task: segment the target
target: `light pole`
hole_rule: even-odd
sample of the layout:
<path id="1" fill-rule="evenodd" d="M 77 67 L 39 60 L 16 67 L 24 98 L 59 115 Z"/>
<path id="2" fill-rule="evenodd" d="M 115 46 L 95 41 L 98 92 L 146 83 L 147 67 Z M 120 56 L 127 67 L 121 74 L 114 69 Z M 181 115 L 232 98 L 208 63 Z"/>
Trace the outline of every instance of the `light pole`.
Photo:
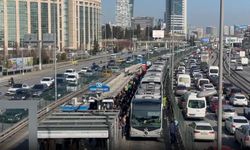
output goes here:
<path id="1" fill-rule="evenodd" d="M 57 63 L 56 50 L 56 46 L 57 48 L 56 43 L 56 13 L 57 3 L 54 3 L 54 8 L 53 12 L 54 10 L 53 23 L 54 32 L 53 36 L 54 44 L 53 43 L 54 47 L 54 79 L 55 93 L 54 92 L 55 96 L 55 101 L 57 101 Z"/>
<path id="2" fill-rule="evenodd" d="M 24 60 L 23 51 L 23 47 L 22 49 L 22 75 L 24 75 Z"/>
<path id="3" fill-rule="evenodd" d="M 219 48 L 220 52 L 219 59 L 219 87 L 218 91 L 219 97 L 218 114 L 218 125 L 217 144 L 218 150 L 221 150 L 222 146 L 222 86 L 223 68 L 223 39 L 224 21 L 224 0 L 220 0 L 220 27 L 219 42 L 220 40 Z"/>

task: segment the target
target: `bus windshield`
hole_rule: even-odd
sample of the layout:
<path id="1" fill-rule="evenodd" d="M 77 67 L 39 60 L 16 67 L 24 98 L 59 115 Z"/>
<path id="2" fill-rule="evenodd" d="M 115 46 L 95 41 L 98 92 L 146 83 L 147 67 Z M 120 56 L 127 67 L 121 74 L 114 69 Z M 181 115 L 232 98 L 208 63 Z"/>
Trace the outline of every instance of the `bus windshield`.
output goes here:
<path id="1" fill-rule="evenodd" d="M 150 103 L 150 105 L 146 104 L 134 104 L 132 110 L 131 122 L 131 126 L 135 127 L 146 128 L 144 127 L 151 128 L 149 127 L 156 128 L 160 128 L 161 126 L 161 107 L 160 103 L 156 104 L 154 104 Z"/>
<path id="2" fill-rule="evenodd" d="M 189 78 L 181 77 L 179 78 L 179 82 L 188 83 L 190 82 Z"/>
<path id="3" fill-rule="evenodd" d="M 205 101 L 201 100 L 189 100 L 188 107 L 190 108 L 194 108 L 198 109 L 205 108 Z"/>
<path id="4" fill-rule="evenodd" d="M 210 73 L 218 73 L 218 70 L 216 69 L 210 69 Z"/>

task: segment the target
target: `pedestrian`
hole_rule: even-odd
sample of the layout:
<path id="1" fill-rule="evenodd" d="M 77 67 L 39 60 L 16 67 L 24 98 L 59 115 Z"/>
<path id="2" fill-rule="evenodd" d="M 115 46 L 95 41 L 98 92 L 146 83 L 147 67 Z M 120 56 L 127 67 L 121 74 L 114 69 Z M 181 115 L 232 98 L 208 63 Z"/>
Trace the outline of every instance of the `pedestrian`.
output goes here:
<path id="1" fill-rule="evenodd" d="M 170 124 L 170 132 L 171 144 L 177 143 L 176 142 L 176 138 L 177 126 L 175 121 L 173 119 Z"/>

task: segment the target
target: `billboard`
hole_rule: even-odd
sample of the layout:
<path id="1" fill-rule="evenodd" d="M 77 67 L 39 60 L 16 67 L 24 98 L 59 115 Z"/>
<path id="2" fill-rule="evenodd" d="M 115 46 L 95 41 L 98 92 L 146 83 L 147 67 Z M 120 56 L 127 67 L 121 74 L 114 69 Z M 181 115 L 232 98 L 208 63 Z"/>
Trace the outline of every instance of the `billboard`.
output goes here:
<path id="1" fill-rule="evenodd" d="M 164 30 L 153 30 L 153 38 L 164 38 Z"/>
<path id="2" fill-rule="evenodd" d="M 25 57 L 21 58 L 14 58 L 8 59 L 8 63 L 6 64 L 8 64 L 7 69 L 11 70 L 12 71 L 16 71 L 24 69 L 32 69 L 33 67 L 33 57 Z"/>

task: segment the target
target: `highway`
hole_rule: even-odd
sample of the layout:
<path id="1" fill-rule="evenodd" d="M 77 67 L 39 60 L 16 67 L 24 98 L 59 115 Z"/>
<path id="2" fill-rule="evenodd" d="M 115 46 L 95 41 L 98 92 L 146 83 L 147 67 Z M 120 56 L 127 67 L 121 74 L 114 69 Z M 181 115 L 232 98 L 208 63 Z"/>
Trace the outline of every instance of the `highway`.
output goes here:
<path id="1" fill-rule="evenodd" d="M 249 94 L 250 90 L 250 68 L 249 66 L 245 66 L 243 71 L 234 71 L 235 67 L 235 64 L 231 65 L 231 76 L 229 79 L 228 70 L 228 63 L 227 65 L 228 60 L 224 60 L 224 81 L 228 81 L 230 82 L 237 87 L 239 87 L 246 95 Z M 227 146 L 235 150 L 239 149 L 240 145 L 239 144 L 235 142 L 234 135 L 229 134 L 225 129 L 224 122 L 223 123 L 222 131 L 223 133 L 222 138 L 223 145 Z M 189 139 L 191 149 L 198 150 L 202 150 L 206 149 L 210 146 L 216 147 L 217 142 L 216 140 L 212 142 L 210 141 L 193 141 Z M 210 123 L 215 131 L 217 131 L 217 118 L 215 114 L 208 111 L 204 120 L 205 121 Z M 184 121 L 185 123 L 187 128 L 186 133 L 182 134 L 185 135 L 187 139 L 188 138 L 192 138 L 190 130 L 190 127 L 187 126 L 194 121 L 200 121 L 198 120 L 186 120 Z M 214 52 L 213 55 L 212 59 L 210 60 L 210 64 L 213 65 L 218 65 L 218 58 L 217 53 L 219 52 Z M 236 111 L 239 115 L 243 115 L 243 108 L 245 107 L 235 107 Z M 178 97 L 176 97 L 176 101 L 178 101 Z M 181 140 L 186 140 L 184 139 L 183 139 Z"/>
<path id="2" fill-rule="evenodd" d="M 20 78 L 20 81 L 30 84 L 32 84 L 37 83 L 43 75 L 49 76 L 46 74 L 47 72 L 51 73 L 51 77 L 53 74 L 53 70 L 49 71 L 43 71 L 46 72 L 42 74 L 44 75 L 39 74 L 36 72 L 30 73 L 29 76 L 33 76 L 31 77 L 33 78 L 31 82 L 30 80 L 26 78 L 24 79 L 25 78 Z M 16 137 L 15 136 L 16 142 L 14 139 L 15 143 L 15 144 L 20 143 L 17 141 L 20 141 L 20 138 L 23 138 L 27 136 L 27 131 L 26 133 L 24 128 L 23 131 L 26 134 L 22 134 Z M 90 62 L 88 62 L 83 65 L 85 66 L 89 66 L 94 62 L 92 61 Z M 79 69 L 83 66 L 79 65 L 76 65 L 78 66 L 74 66 L 76 70 L 77 69 Z M 60 69 L 59 73 L 64 71 L 64 70 L 69 67 L 64 67 L 66 68 Z M 130 54 L 125 54 L 124 58 L 125 57 L 126 57 Z M 105 61 L 105 58 L 104 60 L 102 59 L 101 61 Z M 159 52 L 161 53 L 155 55 L 158 55 L 163 52 Z M 2 88 L 7 88 L 3 86 Z M 37 75 L 32 75 L 35 74 Z M 26 74 L 25 76 L 27 76 Z M 28 82 L 25 82 L 26 81 Z"/>

